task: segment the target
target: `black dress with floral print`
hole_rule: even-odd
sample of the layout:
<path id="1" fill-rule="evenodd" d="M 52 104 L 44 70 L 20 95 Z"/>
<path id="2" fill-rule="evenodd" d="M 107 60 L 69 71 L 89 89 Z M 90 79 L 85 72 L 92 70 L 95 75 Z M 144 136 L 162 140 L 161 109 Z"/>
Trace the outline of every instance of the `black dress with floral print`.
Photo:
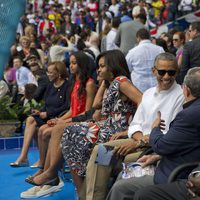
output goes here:
<path id="1" fill-rule="evenodd" d="M 71 169 L 80 176 L 85 176 L 86 166 L 91 154 L 93 148 L 95 144 L 104 143 L 109 141 L 110 137 L 117 132 L 119 132 L 127 130 L 128 126 L 132 119 L 136 107 L 133 102 L 129 100 L 125 101 L 121 100 L 121 94 L 119 89 L 120 85 L 120 82 L 129 81 L 125 76 L 121 76 L 114 79 L 114 81 L 110 85 L 106 93 L 106 98 L 103 99 L 102 110 L 102 115 L 106 116 L 106 120 L 98 122 L 84 122 L 78 125 L 78 124 L 73 125 L 69 126 L 64 129 L 64 133 L 61 142 L 62 152 L 64 157 L 68 164 Z"/>

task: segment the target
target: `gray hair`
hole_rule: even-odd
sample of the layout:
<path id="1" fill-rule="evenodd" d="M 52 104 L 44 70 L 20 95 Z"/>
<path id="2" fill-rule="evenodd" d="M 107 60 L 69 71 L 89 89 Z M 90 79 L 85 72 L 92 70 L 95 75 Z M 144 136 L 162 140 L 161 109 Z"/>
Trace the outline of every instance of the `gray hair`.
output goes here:
<path id="1" fill-rule="evenodd" d="M 189 88 L 191 93 L 193 97 L 200 97 L 200 67 L 193 67 L 195 68 L 191 68 L 187 73 L 184 79 L 184 82 L 183 83 Z"/>
<path id="2" fill-rule="evenodd" d="M 155 65 L 157 68 L 158 61 L 161 60 L 170 61 L 174 62 L 175 67 L 178 68 L 178 66 L 176 58 L 173 54 L 166 52 L 162 53 L 160 53 L 160 54 L 156 56 L 154 63 L 154 67 Z"/>

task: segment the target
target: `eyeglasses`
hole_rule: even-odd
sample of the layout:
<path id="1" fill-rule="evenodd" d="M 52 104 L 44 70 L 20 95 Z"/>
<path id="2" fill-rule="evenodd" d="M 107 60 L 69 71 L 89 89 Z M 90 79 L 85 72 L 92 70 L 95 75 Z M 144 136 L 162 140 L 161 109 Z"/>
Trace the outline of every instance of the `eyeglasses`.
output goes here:
<path id="1" fill-rule="evenodd" d="M 177 38 L 173 39 L 173 41 L 177 41 L 175 42 L 179 41 L 179 39 L 175 39 Z"/>
<path id="2" fill-rule="evenodd" d="M 160 70 L 155 67 L 155 68 L 160 76 L 164 76 L 166 73 L 170 76 L 174 76 L 175 75 L 177 71 L 175 70 Z"/>

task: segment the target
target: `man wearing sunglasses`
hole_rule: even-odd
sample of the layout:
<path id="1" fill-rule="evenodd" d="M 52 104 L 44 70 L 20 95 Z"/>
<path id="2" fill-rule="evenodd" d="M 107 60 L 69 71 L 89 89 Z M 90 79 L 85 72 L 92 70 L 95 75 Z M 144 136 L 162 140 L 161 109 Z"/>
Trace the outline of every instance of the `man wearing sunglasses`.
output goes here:
<path id="1" fill-rule="evenodd" d="M 157 86 L 149 89 L 145 92 L 144 92 L 142 100 L 129 127 L 129 130 L 123 133 L 117 133 L 110 139 L 113 140 L 106 143 L 106 145 L 115 146 L 115 153 L 121 156 L 125 156 L 124 162 L 131 162 L 136 161 L 139 155 L 135 150 L 148 145 L 148 136 L 151 131 L 151 126 L 159 110 L 161 112 L 161 116 L 165 121 L 166 126 L 163 132 L 165 133 L 169 129 L 169 125 L 179 111 L 182 110 L 182 106 L 184 101 L 183 93 L 180 85 L 175 82 L 176 77 L 178 68 L 177 63 L 175 56 L 169 53 L 161 53 L 156 57 L 153 69 L 152 68 L 153 73 L 157 80 Z M 103 166 L 95 164 L 95 161 L 98 150 L 98 146 L 96 146 L 93 151 L 87 166 L 86 179 L 86 188 L 87 186 L 86 199 L 89 200 L 101 200 L 105 199 L 107 188 L 107 183 L 111 174 L 114 168 L 116 171 L 116 166 Z M 127 138 L 128 135 L 130 139 L 122 139 L 123 137 Z M 110 199 L 118 199 L 116 196 Z"/>
<path id="2" fill-rule="evenodd" d="M 196 22 L 194 22 L 190 24 L 189 29 L 189 34 L 192 41 L 189 42 L 184 45 L 184 47 L 182 57 L 182 61 L 180 71 L 180 83 L 182 83 L 187 72 L 190 68 L 196 67 L 200 66 L 200 21 Z"/>

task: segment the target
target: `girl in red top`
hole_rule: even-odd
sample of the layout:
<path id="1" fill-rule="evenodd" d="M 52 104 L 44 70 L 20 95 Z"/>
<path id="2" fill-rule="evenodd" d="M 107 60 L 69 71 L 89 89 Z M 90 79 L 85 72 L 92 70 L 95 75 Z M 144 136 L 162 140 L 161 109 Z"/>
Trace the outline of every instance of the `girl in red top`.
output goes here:
<path id="1" fill-rule="evenodd" d="M 71 102 L 70 110 L 61 118 L 65 119 L 73 117 L 77 115 L 82 114 L 86 111 L 90 110 L 91 107 L 96 93 L 96 88 L 94 80 L 90 77 L 91 68 L 90 65 L 90 61 L 87 55 L 81 51 L 71 54 L 70 59 L 70 71 L 72 75 L 72 87 L 71 94 L 70 98 Z"/>

